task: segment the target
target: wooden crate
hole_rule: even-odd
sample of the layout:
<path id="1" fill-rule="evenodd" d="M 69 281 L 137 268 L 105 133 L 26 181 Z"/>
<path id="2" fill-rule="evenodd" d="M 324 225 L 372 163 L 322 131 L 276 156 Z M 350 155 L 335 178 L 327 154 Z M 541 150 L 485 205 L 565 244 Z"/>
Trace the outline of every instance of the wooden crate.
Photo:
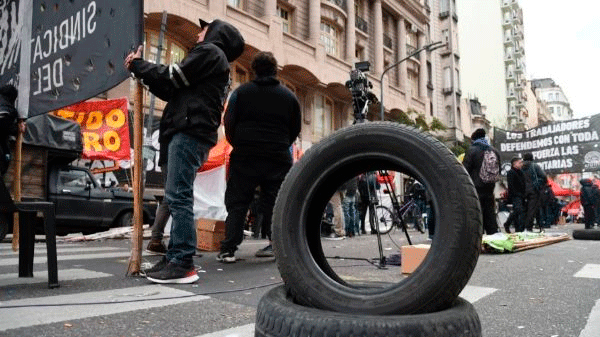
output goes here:
<path id="1" fill-rule="evenodd" d="M 224 221 L 208 219 L 196 219 L 197 249 L 204 251 L 219 251 L 220 247 L 220 243 L 225 237 L 225 223 Z"/>

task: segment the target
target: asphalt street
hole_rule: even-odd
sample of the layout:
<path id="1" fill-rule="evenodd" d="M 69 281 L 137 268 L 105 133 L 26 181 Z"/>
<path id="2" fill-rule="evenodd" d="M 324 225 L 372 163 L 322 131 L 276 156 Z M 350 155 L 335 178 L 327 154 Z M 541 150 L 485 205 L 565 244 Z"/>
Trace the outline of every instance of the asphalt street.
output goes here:
<path id="1" fill-rule="evenodd" d="M 37 243 L 33 279 L 17 278 L 17 253 L 12 252 L 8 242 L 0 243 L 0 336 L 164 336 L 243 337 L 252 336 L 257 304 L 261 295 L 282 282 L 273 258 L 255 258 L 253 252 L 267 244 L 266 240 L 247 239 L 236 255 L 240 260 L 234 264 L 221 264 L 215 260 L 216 252 L 202 252 L 202 256 L 195 258 L 201 280 L 191 285 L 154 285 L 141 277 L 129 277 L 125 275 L 130 244 L 129 240 L 112 240 L 71 243 L 59 242 L 58 248 L 60 289 L 47 289 L 44 243 Z M 461 296 L 473 303 L 480 317 L 485 337 L 505 336 L 588 337 L 600 335 L 600 241 L 571 240 L 513 254 L 482 254 L 473 275 Z M 364 235 L 337 241 L 323 241 L 329 252 L 342 257 L 356 254 L 357 247 L 366 247 L 374 243 L 374 235 Z M 402 278 L 399 267 L 391 265 L 383 272 L 366 262 L 354 261 L 354 268 L 340 269 L 349 276 Z M 406 244 L 403 234 L 396 230 L 383 239 L 384 254 L 391 255 L 398 251 L 397 245 Z M 582 224 L 553 227 L 552 232 L 570 232 Z M 414 243 L 427 243 L 425 234 L 411 232 Z M 156 262 L 160 257 L 144 254 L 144 263 Z M 377 256 L 377 251 L 372 249 L 373 257 Z"/>

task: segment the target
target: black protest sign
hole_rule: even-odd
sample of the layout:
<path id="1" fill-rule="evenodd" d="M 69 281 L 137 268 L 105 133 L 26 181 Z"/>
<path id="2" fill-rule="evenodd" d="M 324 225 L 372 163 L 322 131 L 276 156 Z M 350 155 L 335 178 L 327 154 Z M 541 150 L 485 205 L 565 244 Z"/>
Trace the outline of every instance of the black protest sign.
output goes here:
<path id="1" fill-rule="evenodd" d="M 500 153 L 503 164 L 503 172 L 510 167 L 510 159 L 528 152 L 532 153 L 535 161 L 549 174 L 591 172 L 600 170 L 600 114 L 584 118 L 554 122 L 522 132 L 507 131 L 495 128 L 494 133 L 494 145 Z"/>
<path id="2" fill-rule="evenodd" d="M 17 20 L 10 21 L 9 30 L 20 37 L 20 41 L 30 41 L 30 43 L 20 43 L 18 63 L 0 75 L 1 82 L 14 83 L 19 89 L 18 109 L 21 115 L 29 117 L 44 113 L 85 100 L 108 90 L 126 79 L 129 75 L 123 64 L 124 58 L 131 50 L 142 42 L 143 26 L 143 0 L 57 0 L 53 1 L 33 0 L 5 1 L 2 11 L 15 12 Z"/>

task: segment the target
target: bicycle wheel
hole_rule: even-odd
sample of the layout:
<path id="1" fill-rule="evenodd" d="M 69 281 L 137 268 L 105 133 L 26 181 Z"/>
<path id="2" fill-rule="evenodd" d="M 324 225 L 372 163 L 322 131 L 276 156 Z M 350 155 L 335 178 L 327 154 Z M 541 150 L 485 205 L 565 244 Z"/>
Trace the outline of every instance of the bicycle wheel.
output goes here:
<path id="1" fill-rule="evenodd" d="M 390 232 L 395 224 L 394 220 L 394 216 L 392 212 L 388 207 L 384 206 L 376 206 L 375 208 L 374 217 L 370 216 L 369 219 L 371 227 L 373 230 L 377 231 L 377 226 L 378 224 L 380 234 L 386 234 Z"/>
<path id="2" fill-rule="evenodd" d="M 429 135 L 407 126 L 394 123 L 377 122 L 354 125 L 340 130 L 311 147 L 289 172 L 280 189 L 273 213 L 273 247 L 278 267 L 287 289 L 295 301 L 301 305 L 339 312 L 375 315 L 384 314 L 411 314 L 433 312 L 449 308 L 467 283 L 475 267 L 481 247 L 482 227 L 481 211 L 473 183 L 462 165 L 444 144 Z M 403 277 L 399 270 L 388 269 L 388 278 L 376 283 L 371 281 L 370 275 L 356 277 L 355 273 L 359 259 L 333 260 L 344 245 L 348 248 L 345 252 L 358 253 L 364 240 L 375 240 L 373 236 L 335 241 L 321 240 L 320 224 L 324 209 L 334 193 L 347 181 L 366 172 L 380 172 L 386 170 L 413 177 L 423 184 L 431 197 L 432 211 L 435 215 L 435 235 L 428 253 L 422 262 L 412 274 Z M 371 274 L 385 272 L 370 266 Z M 326 254 L 327 244 L 333 245 Z M 335 263 L 347 263 L 340 268 Z M 366 253 L 359 258 L 369 257 Z M 379 174 L 378 179 L 387 176 Z"/>

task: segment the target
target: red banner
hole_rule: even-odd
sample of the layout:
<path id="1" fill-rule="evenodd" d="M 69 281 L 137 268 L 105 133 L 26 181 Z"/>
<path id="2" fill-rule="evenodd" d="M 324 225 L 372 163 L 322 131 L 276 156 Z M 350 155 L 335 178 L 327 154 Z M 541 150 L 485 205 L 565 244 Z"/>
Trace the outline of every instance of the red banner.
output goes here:
<path id="1" fill-rule="evenodd" d="M 128 102 L 126 98 L 112 100 L 84 102 L 69 106 L 54 112 L 55 115 L 77 122 L 81 127 L 83 146 L 83 151 L 82 158 L 94 160 L 130 160 L 130 146 L 128 116 Z"/>

